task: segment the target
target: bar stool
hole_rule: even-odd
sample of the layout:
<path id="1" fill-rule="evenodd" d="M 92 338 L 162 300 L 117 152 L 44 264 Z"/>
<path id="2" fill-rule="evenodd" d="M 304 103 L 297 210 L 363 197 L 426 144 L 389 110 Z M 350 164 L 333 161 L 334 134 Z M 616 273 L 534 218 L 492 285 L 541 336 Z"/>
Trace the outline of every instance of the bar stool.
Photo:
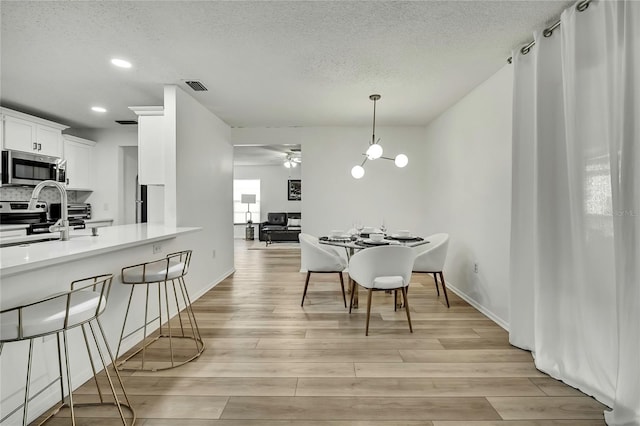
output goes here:
<path id="1" fill-rule="evenodd" d="M 142 346 L 128 355 L 118 363 L 118 368 L 129 370 L 140 370 L 155 371 L 174 368 L 196 359 L 205 349 L 192 307 L 184 277 L 188 272 L 192 251 L 187 250 L 179 252 L 168 254 L 166 258 L 126 267 L 122 269 L 122 283 L 132 285 L 117 352 L 119 354 L 123 340 L 143 328 L 143 339 Z M 143 325 L 125 335 L 125 331 L 131 308 L 131 302 L 135 288 L 143 284 L 146 288 L 146 293 Z M 155 361 L 145 367 L 147 347 L 161 339 L 167 339 L 169 347 L 169 361 L 162 360 L 169 365 L 164 366 Z M 177 339 L 192 339 L 195 346 L 187 350 L 186 359 L 176 360 L 174 349 Z M 157 316 L 149 320 L 150 285 L 157 284 L 158 301 Z M 170 299 L 175 302 L 179 326 L 179 330 L 175 330 L 171 323 L 171 316 Z M 159 333 L 148 339 L 147 326 L 157 320 L 159 321 Z M 141 352 L 141 363 L 137 366 L 125 368 L 125 364 Z M 167 323 L 163 327 L 163 291 L 164 293 L 164 307 Z M 185 307 L 180 306 L 180 296 Z M 173 297 L 168 296 L 172 289 Z M 186 318 L 183 318 L 182 309 L 184 311 Z M 180 348 L 183 353 L 185 348 Z M 190 333 L 184 331 L 190 329 Z"/>
<path id="2" fill-rule="evenodd" d="M 71 424 L 76 425 L 75 407 L 88 406 L 108 405 L 116 407 L 124 425 L 133 425 L 137 417 L 130 403 L 121 378 L 118 372 L 114 367 L 118 388 L 114 385 L 114 381 L 108 370 L 109 363 L 115 366 L 115 361 L 99 317 L 106 307 L 113 275 L 108 274 L 72 281 L 70 291 L 55 294 L 38 301 L 0 311 L 0 355 L 5 343 L 29 340 L 29 347 L 24 402 L 0 420 L 1 424 L 23 407 L 22 425 L 27 425 L 28 409 L 30 399 L 30 387 L 34 342 L 36 338 L 56 334 L 59 375 L 54 381 L 35 394 L 36 396 L 59 380 L 61 399 L 51 412 L 40 424 L 44 423 L 57 414 L 63 407 L 70 408 Z M 74 404 L 71 377 L 71 368 L 69 360 L 68 331 L 77 327 L 81 328 L 99 397 L 100 402 Z M 106 401 L 98 382 L 96 368 L 89 342 L 87 327 L 91 334 L 113 397 L 113 401 Z M 62 362 L 60 337 L 61 333 L 64 349 L 64 375 Z M 65 402 L 64 376 L 67 383 L 68 402 Z M 132 417 L 126 418 L 123 411 L 123 406 L 129 410 Z M 121 392 L 125 402 L 120 401 L 117 391 Z M 106 348 L 106 358 L 102 347 Z"/>

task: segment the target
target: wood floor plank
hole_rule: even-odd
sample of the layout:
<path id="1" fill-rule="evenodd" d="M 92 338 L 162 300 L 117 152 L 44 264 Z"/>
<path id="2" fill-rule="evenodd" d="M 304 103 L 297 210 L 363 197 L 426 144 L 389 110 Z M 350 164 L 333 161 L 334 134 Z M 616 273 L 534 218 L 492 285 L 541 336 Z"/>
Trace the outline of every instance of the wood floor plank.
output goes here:
<path id="1" fill-rule="evenodd" d="M 433 426 L 432 421 L 387 421 L 365 420 L 361 421 L 353 420 L 344 421 L 304 420 L 252 420 L 248 419 L 236 420 L 184 420 L 184 423 L 176 424 L 175 420 L 153 419 L 147 419 L 141 426 Z"/>
<path id="2" fill-rule="evenodd" d="M 578 389 L 576 389 L 550 377 L 541 377 L 539 378 L 531 378 L 530 380 L 542 390 L 546 395 L 551 396 L 584 396 Z"/>
<path id="3" fill-rule="evenodd" d="M 271 362 L 237 363 L 233 362 L 221 363 L 211 363 L 190 363 L 182 366 L 178 369 L 166 370 L 154 372 L 135 372 L 131 376 L 144 376 L 148 375 L 194 377 L 351 377 L 355 376 L 354 363 L 305 363 Z"/>
<path id="4" fill-rule="evenodd" d="M 150 375 L 122 378 L 128 395 L 155 395 L 159 396 L 166 395 L 217 396 L 294 396 L 298 379 L 294 377 L 289 378 L 231 377 L 183 377 Z M 93 382 L 88 382 L 76 391 L 79 394 L 98 394 Z M 108 389 L 108 383 L 105 378 L 101 377 L 100 382 L 104 389 Z"/>
<path id="5" fill-rule="evenodd" d="M 222 414 L 222 419 L 253 419 L 324 420 L 348 420 L 352 419 L 365 420 L 421 420 L 427 415 L 432 419 L 449 420 L 462 420 L 472 418 L 488 420 L 501 418 L 484 398 L 416 398 L 326 397 L 231 397 Z"/>
<path id="6" fill-rule="evenodd" d="M 357 378 L 299 378 L 296 391 L 296 396 L 385 396 L 390 395 L 408 397 L 446 397 L 450 396 L 459 397 L 484 396 L 539 396 L 545 394 L 527 378 L 417 378 Z"/>
<path id="7" fill-rule="evenodd" d="M 508 349 L 479 349 L 457 350 L 433 350 L 411 349 L 400 349 L 399 352 L 404 362 L 419 362 L 423 363 L 436 362 L 461 362 L 465 363 L 478 362 L 525 362 L 532 361 L 531 353 L 513 348 Z"/>
<path id="8" fill-rule="evenodd" d="M 141 418 L 154 417 L 169 419 L 217 419 L 226 405 L 229 397 L 168 395 L 157 396 L 143 395 L 129 395 L 130 403 L 135 407 L 136 415 Z M 100 407 L 88 407 L 76 412 L 76 417 L 118 417 L 118 412 L 110 407 L 98 406 Z M 88 395 L 77 395 L 76 403 L 96 400 Z M 70 410 L 63 410 L 57 415 L 61 417 L 70 417 Z"/>
<path id="9" fill-rule="evenodd" d="M 539 372 L 533 365 L 533 363 L 513 362 L 505 362 L 501 363 L 389 363 L 355 363 L 356 377 L 545 377 L 544 373 Z"/>
<path id="10" fill-rule="evenodd" d="M 495 409 L 499 412 L 503 419 L 512 420 L 545 419 L 604 419 L 604 410 L 608 408 L 592 398 L 585 396 L 579 397 L 488 397 L 487 399 Z"/>
<path id="11" fill-rule="evenodd" d="M 392 346 L 389 342 L 382 339 L 369 339 L 363 336 L 359 338 L 345 339 L 333 338 L 335 339 L 284 339 L 260 338 L 256 346 L 257 349 L 316 349 L 369 350 L 388 349 L 392 347 L 396 349 L 416 349 L 435 350 L 444 349 L 438 340 L 434 338 L 424 339 L 395 339 Z"/>
<path id="12" fill-rule="evenodd" d="M 606 423 L 602 420 L 592 420 L 583 419 L 579 420 L 517 420 L 513 421 L 509 420 L 497 421 L 466 421 L 462 422 L 458 421 L 434 421 L 432 426 L 606 426 Z"/>

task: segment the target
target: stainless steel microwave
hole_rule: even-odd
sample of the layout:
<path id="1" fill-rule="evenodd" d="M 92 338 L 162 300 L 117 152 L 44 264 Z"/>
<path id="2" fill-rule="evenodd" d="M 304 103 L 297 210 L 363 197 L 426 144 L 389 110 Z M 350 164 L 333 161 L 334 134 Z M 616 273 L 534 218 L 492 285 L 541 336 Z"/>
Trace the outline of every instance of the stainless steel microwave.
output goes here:
<path id="1" fill-rule="evenodd" d="M 1 151 L 1 181 L 2 185 L 36 185 L 45 180 L 52 180 L 65 183 L 66 179 L 66 161 L 53 157 L 17 151 L 7 150 Z"/>

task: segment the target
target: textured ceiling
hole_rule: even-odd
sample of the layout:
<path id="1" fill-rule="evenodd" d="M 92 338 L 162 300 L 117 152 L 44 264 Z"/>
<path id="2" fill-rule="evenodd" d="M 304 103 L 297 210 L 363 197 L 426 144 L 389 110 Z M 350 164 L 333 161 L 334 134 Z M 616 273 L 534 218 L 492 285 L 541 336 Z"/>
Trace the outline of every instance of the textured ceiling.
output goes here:
<path id="1" fill-rule="evenodd" d="M 239 145 L 234 147 L 234 165 L 241 166 L 274 165 L 284 167 L 284 162 L 288 157 L 294 160 L 302 161 L 301 145 Z"/>
<path id="2" fill-rule="evenodd" d="M 378 125 L 423 126 L 503 66 L 512 49 L 529 41 L 534 30 L 539 30 L 554 20 L 571 1 L 226 1 L 1 1 L 1 104 L 76 127 L 101 128 L 117 126 L 113 120 L 136 118 L 127 106 L 162 104 L 163 84 L 178 84 L 232 127 L 336 126 L 369 125 L 373 106 L 367 96 L 375 92 L 383 95 L 378 104 Z M 135 65 L 129 70 L 115 69 L 108 61 L 115 56 L 128 59 Z M 192 79 L 200 80 L 210 91 L 194 93 L 183 82 Z M 105 106 L 109 112 L 101 115 L 89 110 L 92 105 Z"/>

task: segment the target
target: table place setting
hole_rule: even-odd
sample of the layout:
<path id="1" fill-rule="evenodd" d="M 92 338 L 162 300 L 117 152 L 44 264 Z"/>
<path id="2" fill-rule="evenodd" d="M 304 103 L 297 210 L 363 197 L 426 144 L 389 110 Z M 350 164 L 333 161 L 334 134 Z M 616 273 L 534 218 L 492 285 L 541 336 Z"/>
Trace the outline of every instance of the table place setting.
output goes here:
<path id="1" fill-rule="evenodd" d="M 331 230 L 328 235 L 318 238 L 321 243 L 329 244 L 334 243 L 346 247 L 357 248 L 361 248 L 390 245 L 417 245 L 427 243 L 424 238 L 414 235 L 408 230 L 399 230 L 393 233 L 387 234 L 376 228 L 370 227 L 360 227 L 360 229 L 353 229 L 348 231 L 340 230 Z"/>

